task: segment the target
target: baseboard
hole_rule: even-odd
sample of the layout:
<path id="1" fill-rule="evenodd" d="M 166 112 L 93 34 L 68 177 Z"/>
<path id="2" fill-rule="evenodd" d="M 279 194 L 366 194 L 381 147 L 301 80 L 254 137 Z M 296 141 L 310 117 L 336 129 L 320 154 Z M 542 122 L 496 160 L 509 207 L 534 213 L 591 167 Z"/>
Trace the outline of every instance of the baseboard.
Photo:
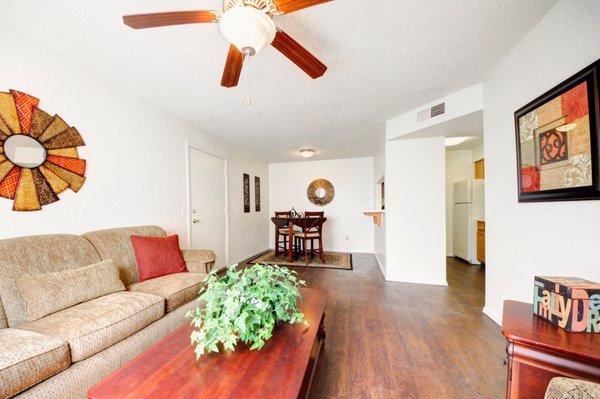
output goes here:
<path id="1" fill-rule="evenodd" d="M 377 254 L 375 252 L 374 255 L 376 259 L 378 265 L 382 274 L 383 278 L 386 279 L 386 272 Z"/>
<path id="2" fill-rule="evenodd" d="M 487 306 L 483 308 L 482 312 L 493 321 L 500 326 L 502 326 L 502 318 L 498 315 L 491 311 Z"/>
<path id="3" fill-rule="evenodd" d="M 449 286 L 446 280 L 423 279 L 402 279 L 402 280 L 390 278 L 386 278 L 387 281 L 394 282 L 404 283 L 417 284 L 427 285 L 444 286 Z"/>

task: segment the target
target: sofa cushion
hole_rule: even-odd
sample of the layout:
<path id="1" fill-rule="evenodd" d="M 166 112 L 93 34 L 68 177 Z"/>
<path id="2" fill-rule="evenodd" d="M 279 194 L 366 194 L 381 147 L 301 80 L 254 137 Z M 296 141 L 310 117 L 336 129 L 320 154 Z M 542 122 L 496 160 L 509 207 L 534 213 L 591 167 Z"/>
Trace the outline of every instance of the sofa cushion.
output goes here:
<path id="1" fill-rule="evenodd" d="M 211 250 L 182 250 L 183 257 L 186 265 L 187 271 L 195 273 L 209 273 L 214 265 L 216 260 L 216 254 Z"/>
<path id="2" fill-rule="evenodd" d="M 555 377 L 550 382 L 545 395 L 544 399 L 600 399 L 600 384 L 592 382 L 561 377 Z"/>
<path id="3" fill-rule="evenodd" d="M 177 234 L 166 237 L 149 237 L 132 235 L 131 240 L 135 255 L 138 270 L 139 282 L 166 275 L 185 272 L 186 266 L 179 245 L 179 238 Z"/>
<path id="4" fill-rule="evenodd" d="M 1 293 L 0 296 L 0 328 L 7 328 L 8 326 L 8 321 L 1 298 Z"/>
<path id="5" fill-rule="evenodd" d="M 15 281 L 19 277 L 25 275 L 54 272 L 77 268 L 101 261 L 98 253 L 90 243 L 82 237 L 71 235 L 46 235 L 0 240 L 0 296 L 6 315 L 7 323 L 2 323 L 3 318 L 0 313 L 0 327 L 13 327 L 26 320 L 26 314 L 25 303 L 20 294 Z"/>
<path id="6" fill-rule="evenodd" d="M 33 321 L 45 316 L 87 301 L 116 292 L 124 291 L 125 287 L 119 277 L 118 269 L 113 261 L 108 260 L 92 265 L 74 269 L 57 272 L 23 276 L 15 280 L 21 296 L 26 301 L 27 321 Z"/>
<path id="7" fill-rule="evenodd" d="M 70 363 L 69 347 L 67 343 L 58 339 L 42 335 L 34 332 L 8 328 L 0 330 L 0 347 L 2 351 L 0 357 L 0 398 L 8 398 L 69 367 Z"/>
<path id="8" fill-rule="evenodd" d="M 17 328 L 41 333 L 61 339 L 69 343 L 72 361 L 77 362 L 101 351 L 126 338 L 162 317 L 165 311 L 164 299 L 158 296 L 142 293 L 125 291 L 111 294 L 92 300 L 58 312 L 38 320 L 21 324 Z"/>
<path id="9" fill-rule="evenodd" d="M 134 253 L 130 238 L 132 235 L 165 237 L 166 234 L 164 230 L 157 226 L 140 226 L 136 227 L 128 227 L 90 232 L 83 235 L 95 248 L 103 260 L 111 259 L 115 261 L 120 270 L 120 277 L 126 286 L 138 282 L 138 272 Z"/>
<path id="10" fill-rule="evenodd" d="M 127 287 L 128 291 L 141 292 L 156 295 L 166 299 L 166 312 L 168 313 L 197 298 L 204 279 L 207 275 L 206 274 L 192 273 L 184 272 L 160 277 L 133 284 Z"/>

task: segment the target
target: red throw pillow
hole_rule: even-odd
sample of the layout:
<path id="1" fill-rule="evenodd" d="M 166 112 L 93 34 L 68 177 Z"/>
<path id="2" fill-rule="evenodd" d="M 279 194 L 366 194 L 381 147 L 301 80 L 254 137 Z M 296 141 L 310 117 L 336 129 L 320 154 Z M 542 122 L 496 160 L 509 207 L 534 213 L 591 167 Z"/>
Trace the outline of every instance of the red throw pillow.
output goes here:
<path id="1" fill-rule="evenodd" d="M 140 282 L 150 279 L 162 276 L 186 271 L 186 266 L 179 245 L 178 235 L 163 237 L 139 236 L 132 235 L 131 240 L 136 259 Z"/>

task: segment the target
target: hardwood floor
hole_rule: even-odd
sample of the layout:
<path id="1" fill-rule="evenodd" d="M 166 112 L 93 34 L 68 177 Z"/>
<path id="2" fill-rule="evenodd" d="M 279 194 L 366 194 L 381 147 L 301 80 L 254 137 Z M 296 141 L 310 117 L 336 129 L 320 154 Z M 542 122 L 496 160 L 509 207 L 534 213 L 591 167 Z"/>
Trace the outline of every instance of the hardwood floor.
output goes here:
<path id="1" fill-rule="evenodd" d="M 472 266 L 452 258 L 448 258 L 447 287 L 387 282 L 383 279 L 373 254 L 354 254 L 354 270 L 348 271 L 305 268 L 296 268 L 302 278 L 307 281 L 307 285 L 326 289 L 329 296 L 326 314 L 327 339 L 316 372 L 311 394 L 313 399 L 330 398 L 500 398 L 504 396 L 506 369 L 502 364 L 505 357 L 505 343 L 498 326 L 481 312 L 484 301 L 484 274 L 480 267 Z"/>

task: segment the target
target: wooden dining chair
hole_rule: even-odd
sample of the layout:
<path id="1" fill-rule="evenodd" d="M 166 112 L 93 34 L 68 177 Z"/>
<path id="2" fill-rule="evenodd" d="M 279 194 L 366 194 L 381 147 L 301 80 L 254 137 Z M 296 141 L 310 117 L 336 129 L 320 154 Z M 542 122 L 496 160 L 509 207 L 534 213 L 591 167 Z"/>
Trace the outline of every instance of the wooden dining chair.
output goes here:
<path id="1" fill-rule="evenodd" d="M 309 212 L 305 212 L 305 217 L 297 224 L 301 227 L 302 232 L 294 233 L 295 245 L 295 252 L 300 253 L 304 253 L 306 263 L 308 264 L 308 255 L 310 254 L 313 259 L 316 253 L 320 259 L 324 264 L 324 257 L 322 237 L 322 228 L 323 224 L 326 220 L 323 216 L 322 211 L 320 216 L 309 216 Z M 314 241 L 318 241 L 318 249 L 315 250 Z M 307 243 L 311 242 L 309 251 Z"/>
<path id="2" fill-rule="evenodd" d="M 282 249 L 284 254 L 287 252 L 288 228 L 283 228 L 276 226 L 275 229 L 275 254 L 277 257 Z M 275 211 L 275 217 L 280 218 L 285 218 L 289 216 L 289 211 Z"/>
<path id="3" fill-rule="evenodd" d="M 306 211 L 305 214 L 306 217 L 324 217 L 324 211 Z"/>

